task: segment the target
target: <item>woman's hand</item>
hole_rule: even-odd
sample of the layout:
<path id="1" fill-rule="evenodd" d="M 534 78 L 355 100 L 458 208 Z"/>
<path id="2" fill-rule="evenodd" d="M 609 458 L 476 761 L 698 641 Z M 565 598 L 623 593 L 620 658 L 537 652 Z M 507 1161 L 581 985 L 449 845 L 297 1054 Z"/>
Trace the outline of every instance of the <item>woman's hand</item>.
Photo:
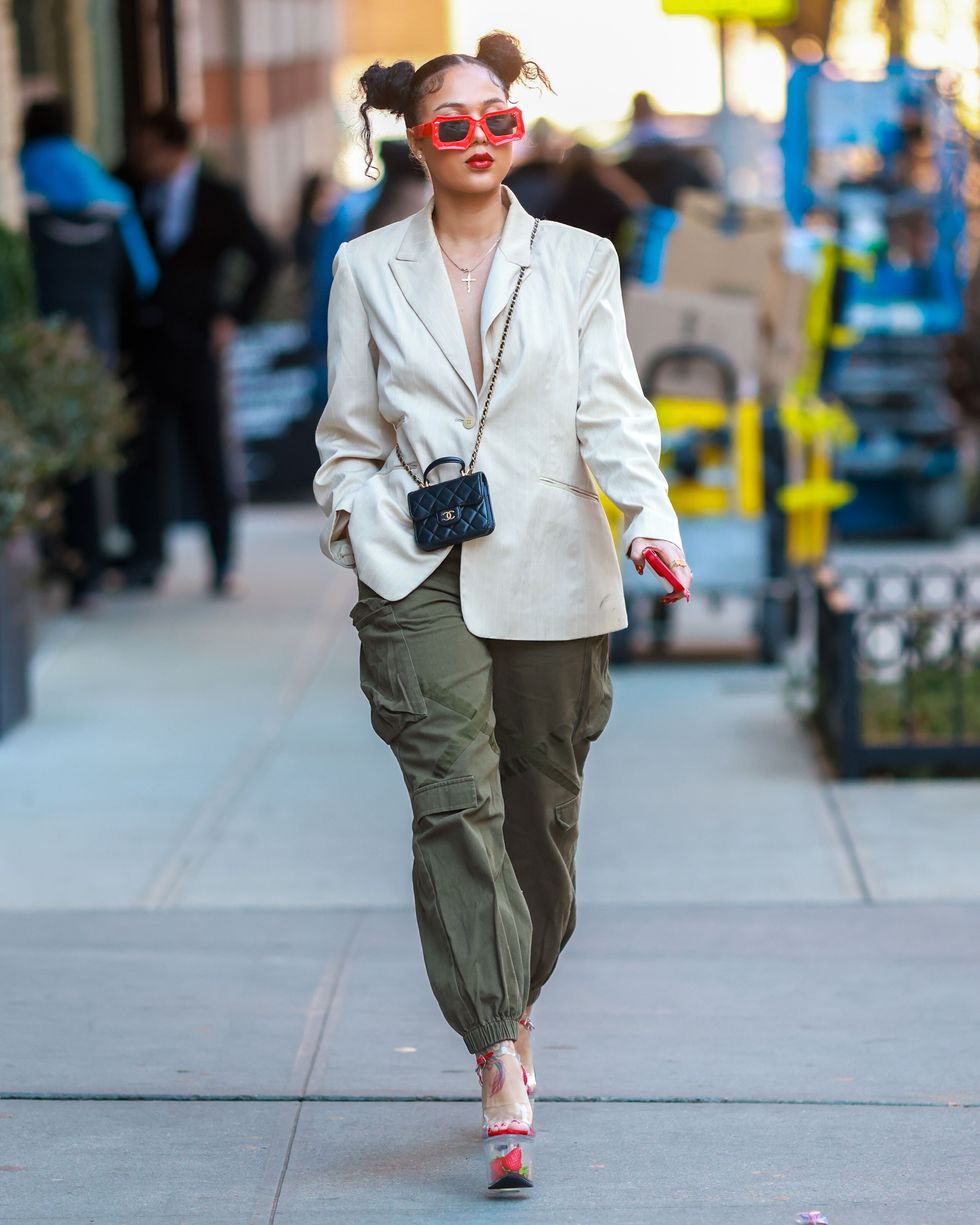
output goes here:
<path id="1" fill-rule="evenodd" d="M 628 555 L 639 574 L 643 573 L 647 563 L 642 553 L 647 549 L 652 549 L 666 564 L 677 572 L 679 580 L 691 589 L 693 575 L 684 558 L 682 548 L 670 541 L 661 539 L 635 538 L 629 546 Z M 679 595 L 665 597 L 664 603 L 672 603 L 684 597 Z"/>

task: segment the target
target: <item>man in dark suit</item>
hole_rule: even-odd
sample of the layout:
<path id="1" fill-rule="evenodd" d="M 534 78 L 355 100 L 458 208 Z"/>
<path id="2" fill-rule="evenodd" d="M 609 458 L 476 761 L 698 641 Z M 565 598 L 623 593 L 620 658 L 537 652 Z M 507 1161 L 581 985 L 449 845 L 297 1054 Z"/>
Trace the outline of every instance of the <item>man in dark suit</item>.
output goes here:
<path id="1" fill-rule="evenodd" d="M 191 127 L 174 113 L 162 112 L 143 119 L 135 136 L 131 163 L 123 172 L 134 188 L 141 214 L 160 266 L 160 283 L 152 300 L 129 311 L 124 343 L 131 357 L 146 422 L 121 485 L 121 502 L 136 543 L 128 574 L 132 583 L 153 586 L 164 559 L 165 500 L 161 486 L 163 425 L 169 416 L 178 426 L 208 532 L 212 561 L 211 590 L 224 595 L 232 589 L 232 503 L 224 447 L 219 358 L 237 326 L 254 318 L 276 265 L 272 247 L 251 217 L 240 192 L 205 169 L 193 151 Z M 227 258 L 234 253 L 245 257 L 249 271 L 235 294 L 227 296 Z"/>

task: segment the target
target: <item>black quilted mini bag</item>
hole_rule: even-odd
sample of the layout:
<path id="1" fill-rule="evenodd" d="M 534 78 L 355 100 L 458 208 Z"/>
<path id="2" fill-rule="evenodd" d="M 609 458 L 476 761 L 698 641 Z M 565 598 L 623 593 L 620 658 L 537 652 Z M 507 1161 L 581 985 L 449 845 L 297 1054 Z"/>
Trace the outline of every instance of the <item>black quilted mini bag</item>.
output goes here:
<path id="1" fill-rule="evenodd" d="M 458 464 L 462 474 L 454 479 L 431 484 L 426 483 L 408 495 L 409 510 L 412 518 L 416 540 L 422 549 L 429 551 L 490 534 L 495 525 L 486 476 L 481 472 L 466 472 L 466 462 L 462 457 L 452 456 L 435 460 L 426 469 L 423 480 L 427 480 L 429 472 L 441 465 L 451 463 Z"/>
<path id="2" fill-rule="evenodd" d="M 417 544 L 423 550 L 432 551 L 493 533 L 495 524 L 486 475 L 474 470 L 515 304 L 528 266 L 522 266 L 510 302 L 480 422 L 474 449 L 468 465 L 462 457 L 452 456 L 436 459 L 426 467 L 421 482 L 406 462 L 397 443 L 396 450 L 400 462 L 420 487 L 408 495 L 408 505 Z M 428 475 L 433 469 L 447 463 L 458 464 L 462 473 L 458 478 L 429 484 Z M 532 245 L 539 225 L 536 218 L 530 240 Z"/>

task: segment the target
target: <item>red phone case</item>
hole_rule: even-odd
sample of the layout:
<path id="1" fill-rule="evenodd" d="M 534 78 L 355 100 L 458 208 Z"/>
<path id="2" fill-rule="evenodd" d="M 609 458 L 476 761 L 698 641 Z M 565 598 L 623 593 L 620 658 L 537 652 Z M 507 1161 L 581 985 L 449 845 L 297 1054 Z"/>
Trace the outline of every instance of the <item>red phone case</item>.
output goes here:
<path id="1" fill-rule="evenodd" d="M 676 598 L 682 596 L 685 600 L 690 601 L 690 592 L 679 579 L 675 571 L 665 563 L 653 549 L 649 548 L 643 551 L 643 556 L 650 566 L 664 581 L 668 583 L 674 594 L 673 596 L 669 593 L 663 597 L 662 602 L 675 602 Z"/>

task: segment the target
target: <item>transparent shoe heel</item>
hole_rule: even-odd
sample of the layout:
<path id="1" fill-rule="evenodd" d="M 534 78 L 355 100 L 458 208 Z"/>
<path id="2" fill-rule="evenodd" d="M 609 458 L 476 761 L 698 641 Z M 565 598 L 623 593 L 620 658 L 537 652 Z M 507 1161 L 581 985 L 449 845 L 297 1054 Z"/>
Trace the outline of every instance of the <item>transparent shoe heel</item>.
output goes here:
<path id="1" fill-rule="evenodd" d="M 537 1088 L 536 1076 L 533 1070 L 529 1071 L 522 1058 L 522 1065 L 524 1068 L 524 1074 L 526 1087 L 529 1098 L 533 1097 Z M 524 1028 L 529 1035 L 534 1030 L 535 1026 L 530 1019 L 526 1010 L 518 1019 L 518 1024 Z M 518 1052 L 519 1058 L 521 1058 L 520 1052 Z"/>
<path id="2" fill-rule="evenodd" d="M 532 1187 L 533 1163 L 532 1156 L 534 1131 L 527 1133 L 504 1132 L 494 1135 L 485 1135 L 483 1141 L 484 1153 L 488 1170 L 488 1191 L 494 1192 L 517 1191 Z"/>

